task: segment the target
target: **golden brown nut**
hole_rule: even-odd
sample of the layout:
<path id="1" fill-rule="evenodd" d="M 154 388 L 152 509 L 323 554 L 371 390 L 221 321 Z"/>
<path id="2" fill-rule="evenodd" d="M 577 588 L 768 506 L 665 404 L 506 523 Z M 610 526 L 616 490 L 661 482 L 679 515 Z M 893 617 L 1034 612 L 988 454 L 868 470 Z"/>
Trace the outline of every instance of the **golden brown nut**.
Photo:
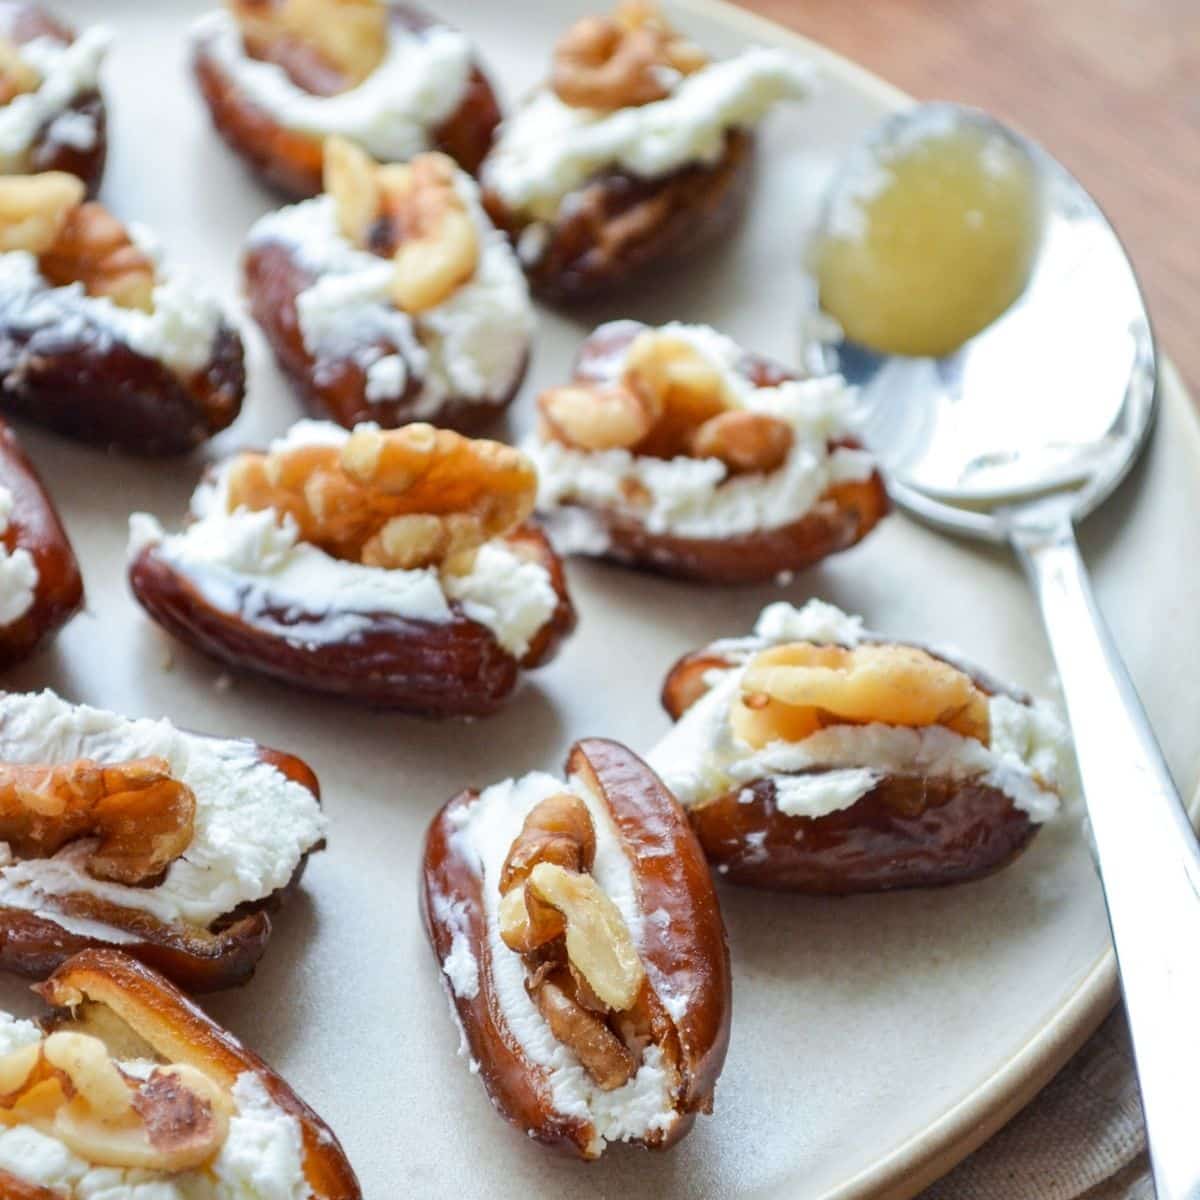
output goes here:
<path id="1" fill-rule="evenodd" d="M 435 957 L 448 974 L 469 955 L 476 972 L 469 981 L 456 974 L 448 989 L 461 1029 L 493 1103 L 504 1117 L 529 1136 L 586 1158 L 596 1156 L 605 1145 L 590 1120 L 555 1110 L 549 1070 L 530 1061 L 512 1029 L 495 981 L 500 968 L 488 931 L 486 891 L 506 883 L 508 896 L 529 889 L 552 901 L 565 926 L 559 940 L 520 950 L 530 998 L 555 1038 L 570 1047 L 598 1090 L 610 1092 L 627 1081 L 652 1051 L 671 1073 L 670 1102 L 677 1115 L 672 1123 L 639 1139 L 652 1148 L 664 1148 L 683 1136 L 699 1111 L 709 1111 L 728 1041 L 730 978 L 724 931 L 711 879 L 682 811 L 654 774 L 633 753 L 613 742 L 589 738 L 573 747 L 567 765 L 574 801 L 552 794 L 532 808 L 497 876 L 481 875 L 466 832 L 480 793 L 466 792 L 450 801 L 432 823 L 425 844 L 421 903 Z M 595 829 L 583 824 L 594 804 L 629 859 L 639 911 L 656 916 L 642 922 L 637 943 L 612 903 L 587 870 Z"/>
<path id="2" fill-rule="evenodd" d="M 322 189 L 323 135 L 287 128 L 246 94 L 207 37 L 194 42 L 192 60 L 194 73 L 217 133 L 263 181 L 295 200 L 315 195 Z M 490 147 L 501 112 L 494 92 L 480 65 L 474 64 L 459 105 L 437 128 L 429 131 L 430 146 L 447 154 L 469 172 L 475 173 Z M 348 51 L 355 61 L 353 74 L 335 65 L 327 51 L 314 53 L 312 38 L 276 34 L 253 38 L 244 44 L 248 56 L 280 65 L 296 87 L 314 96 L 332 96 L 349 89 L 374 52 Z M 389 3 L 386 8 L 388 37 L 419 34 L 441 23 L 410 3 Z M 320 39 L 325 42 L 335 31 L 322 28 Z M 375 35 L 368 30 L 365 40 L 370 43 Z M 365 17 L 368 26 L 378 17 Z M 362 0 L 348 0 L 357 7 Z"/>

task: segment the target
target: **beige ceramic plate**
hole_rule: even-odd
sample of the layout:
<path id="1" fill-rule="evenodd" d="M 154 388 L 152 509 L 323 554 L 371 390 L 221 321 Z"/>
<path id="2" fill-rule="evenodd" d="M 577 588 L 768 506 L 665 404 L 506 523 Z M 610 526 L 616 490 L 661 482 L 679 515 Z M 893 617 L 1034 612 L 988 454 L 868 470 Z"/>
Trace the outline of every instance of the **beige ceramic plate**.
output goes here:
<path id="1" fill-rule="evenodd" d="M 564 654 L 495 719 L 470 726 L 430 724 L 356 711 L 249 678 L 229 683 L 210 662 L 165 641 L 129 598 L 124 578 L 125 518 L 135 508 L 177 520 L 202 463 L 145 463 L 105 457 L 24 428 L 20 431 L 57 497 L 83 560 L 90 605 L 53 650 L 18 673 L 10 687 L 52 686 L 69 697 L 219 733 L 245 734 L 306 756 L 319 772 L 334 825 L 328 851 L 313 862 L 304 889 L 278 921 L 277 937 L 252 985 L 206 1006 L 281 1069 L 339 1132 L 371 1200 L 399 1197 L 805 1197 L 907 1196 L 952 1164 L 1025 1102 L 1099 1021 L 1113 997 L 1113 971 L 1101 898 L 1074 813 L 1047 830 L 1014 868 L 981 884 L 935 893 L 825 901 L 724 891 L 736 983 L 733 1039 L 714 1114 L 674 1151 L 660 1157 L 618 1149 L 590 1169 L 545 1153 L 496 1118 L 462 1057 L 416 910 L 419 841 L 431 813 L 452 792 L 537 767 L 555 767 L 578 735 L 611 735 L 644 750 L 667 726 L 656 701 L 662 673 L 681 651 L 748 627 L 766 600 L 816 595 L 865 613 L 874 626 L 909 637 L 950 641 L 1017 682 L 1044 692 L 1051 671 L 1033 607 L 1007 554 L 945 541 L 897 516 L 865 545 L 801 577 L 785 590 L 708 591 L 593 565 L 572 569 L 582 627 Z M 828 81 L 820 100 L 769 122 L 750 219 L 726 247 L 629 302 L 586 315 L 712 321 L 757 350 L 786 359 L 795 352 L 800 257 L 813 200 L 836 155 L 900 97 L 853 67 L 731 9 L 699 4 L 679 10 L 685 27 L 721 54 L 752 41 L 783 42 L 824 61 Z M 273 204 L 213 137 L 186 73 L 183 28 L 203 3 L 79 0 L 58 6 L 81 23 L 103 18 L 119 32 L 107 73 L 114 147 L 103 196 L 119 213 L 157 228 L 168 247 L 234 295 L 237 246 L 249 223 Z M 1193 516 L 1200 508 L 1200 440 L 1186 396 L 1168 372 L 1162 422 L 1143 467 L 1084 535 L 1102 599 L 1180 783 L 1191 792 L 1200 768 L 1200 731 L 1187 698 L 1200 680 L 1200 579 Z M 557 27 L 585 10 L 584 0 L 439 0 L 445 15 L 474 33 L 509 100 L 536 80 Z M 265 442 L 300 413 L 255 337 L 249 409 L 213 452 Z M 545 314 L 515 424 L 524 425 L 535 389 L 561 378 L 588 323 Z M 0 1003 L 27 1005 L 21 985 L 3 982 Z"/>

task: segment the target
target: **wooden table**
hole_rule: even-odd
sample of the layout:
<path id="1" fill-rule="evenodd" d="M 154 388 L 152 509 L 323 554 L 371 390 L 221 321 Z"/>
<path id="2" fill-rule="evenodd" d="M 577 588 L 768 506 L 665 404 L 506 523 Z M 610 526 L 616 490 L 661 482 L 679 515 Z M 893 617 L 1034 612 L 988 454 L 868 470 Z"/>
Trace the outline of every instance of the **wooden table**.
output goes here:
<path id="1" fill-rule="evenodd" d="M 1038 139 L 1081 179 L 1105 209 L 1128 246 L 1146 291 L 1160 343 L 1181 369 L 1190 387 L 1200 395 L 1200 138 L 1200 0 L 740 0 L 746 6 L 842 53 L 919 98 L 964 101 L 986 108 Z"/>

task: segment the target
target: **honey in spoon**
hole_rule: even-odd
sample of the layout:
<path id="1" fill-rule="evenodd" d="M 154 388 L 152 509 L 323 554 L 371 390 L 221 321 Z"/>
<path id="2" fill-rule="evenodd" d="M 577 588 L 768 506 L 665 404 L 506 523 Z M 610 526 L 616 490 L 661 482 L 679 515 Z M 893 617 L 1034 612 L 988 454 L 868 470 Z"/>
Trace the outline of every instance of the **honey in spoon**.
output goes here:
<path id="1" fill-rule="evenodd" d="M 935 111 L 926 124 L 889 139 L 887 134 L 858 150 L 834 189 L 814 257 L 821 308 L 838 321 L 848 339 L 880 353 L 935 357 L 948 355 L 1006 311 L 1024 290 L 1036 257 L 1041 225 L 1041 199 L 1037 170 L 1027 151 L 1016 141 L 970 120 L 969 115 L 940 115 Z"/>

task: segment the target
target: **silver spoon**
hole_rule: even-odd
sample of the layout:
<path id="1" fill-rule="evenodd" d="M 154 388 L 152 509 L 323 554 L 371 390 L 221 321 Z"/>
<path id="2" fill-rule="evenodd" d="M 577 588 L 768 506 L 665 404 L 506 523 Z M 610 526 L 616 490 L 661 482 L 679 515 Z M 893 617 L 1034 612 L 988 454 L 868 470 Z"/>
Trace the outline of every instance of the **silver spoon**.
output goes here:
<path id="1" fill-rule="evenodd" d="M 1144 302 L 1124 249 L 1104 215 L 1082 186 L 1042 149 L 976 110 L 936 106 L 1023 146 L 1036 166 L 1045 196 L 1044 234 L 1028 287 L 1014 307 L 951 356 L 938 360 L 876 355 L 852 344 L 841 348 L 840 369 L 860 388 L 863 435 L 889 474 L 889 488 L 899 506 L 941 530 L 1013 546 L 1038 599 L 1070 717 L 1130 1024 L 1158 1200 L 1196 1200 L 1200 1195 L 1200 1141 L 1195 1132 L 1195 1089 L 1200 1078 L 1200 849 L 1138 696 L 1099 612 L 1073 529 L 1118 487 L 1145 444 L 1156 412 L 1156 351 Z M 929 119 L 931 106 L 923 104 L 893 117 L 872 140 L 884 142 Z M 844 179 L 833 180 L 827 214 Z"/>

